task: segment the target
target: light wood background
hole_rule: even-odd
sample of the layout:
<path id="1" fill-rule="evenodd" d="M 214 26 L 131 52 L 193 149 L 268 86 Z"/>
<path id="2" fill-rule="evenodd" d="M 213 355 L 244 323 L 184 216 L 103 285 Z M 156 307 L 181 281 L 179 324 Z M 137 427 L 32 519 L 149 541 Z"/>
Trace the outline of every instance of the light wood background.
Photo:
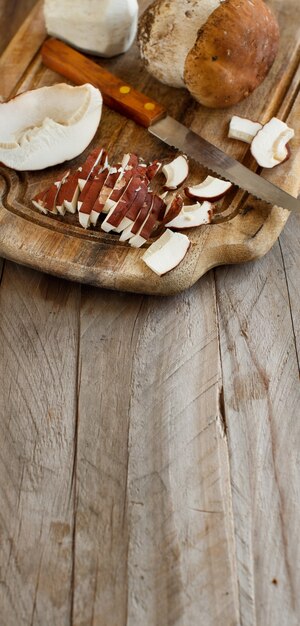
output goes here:
<path id="1" fill-rule="evenodd" d="M 221 267 L 207 274 L 191 289 L 181 295 L 164 299 L 109 292 L 56 279 L 8 262 L 1 264 L 0 314 L 0 626 L 280 626 L 300 625 L 299 587 L 300 467 L 299 307 L 300 217 L 291 215 L 278 242 L 264 259 L 242 266 Z M 0 0 L 1 48 L 34 2 Z"/>

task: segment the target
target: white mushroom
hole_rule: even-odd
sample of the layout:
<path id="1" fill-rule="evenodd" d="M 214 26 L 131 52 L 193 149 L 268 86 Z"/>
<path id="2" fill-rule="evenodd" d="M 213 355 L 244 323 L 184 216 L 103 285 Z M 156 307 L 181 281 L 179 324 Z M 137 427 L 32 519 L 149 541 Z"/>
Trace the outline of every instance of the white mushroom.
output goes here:
<path id="1" fill-rule="evenodd" d="M 289 157 L 289 151 L 287 147 L 288 141 L 294 137 L 294 130 L 288 127 L 286 123 L 274 117 L 257 133 L 251 144 L 251 152 L 259 165 L 265 168 L 272 168 L 285 160 Z"/>
<path id="2" fill-rule="evenodd" d="M 179 215 L 172 220 L 166 224 L 166 228 L 181 229 L 196 227 L 202 225 L 211 223 L 212 215 L 212 204 L 206 200 L 203 204 L 197 203 L 193 205 L 188 205 L 184 206 Z"/>
<path id="3" fill-rule="evenodd" d="M 94 136 L 100 121 L 102 108 L 102 97 L 100 91 L 89 84 L 77 87 L 73 87 L 62 83 L 49 87 L 45 87 L 23 93 L 5 103 L 0 103 L 0 161 L 9 167 L 18 170 L 39 170 L 73 158 L 83 152 Z"/>
<path id="4" fill-rule="evenodd" d="M 177 266 L 184 258 L 189 248 L 190 242 L 187 236 L 183 234 L 174 232 L 168 229 L 167 229 L 159 239 L 157 240 L 147 249 L 142 258 L 148 267 L 158 275 L 160 276 L 165 274 Z"/>
<path id="5" fill-rule="evenodd" d="M 237 116 L 233 116 L 230 121 L 229 128 L 228 137 L 240 140 L 250 144 L 257 133 L 263 126 L 259 122 L 255 122 L 246 118 L 241 117 Z"/>
<path id="6" fill-rule="evenodd" d="M 186 156 L 180 155 L 171 162 L 163 166 L 162 171 L 166 178 L 165 188 L 168 190 L 177 189 L 186 179 L 188 175 L 189 171 L 189 167 L 188 162 Z"/>
<path id="7" fill-rule="evenodd" d="M 46 26 L 48 33 L 64 40 L 76 47 L 101 56 L 110 57 L 125 52 L 132 44 L 136 34 L 138 13 L 138 5 L 137 0 L 119 0 L 115 1 L 109 0 L 64 0 L 45 0 L 44 7 Z"/>
<path id="8" fill-rule="evenodd" d="M 185 194 L 190 198 L 194 198 L 199 200 L 203 200 L 207 199 L 212 201 L 216 201 L 226 194 L 232 186 L 232 183 L 211 176 L 207 176 L 203 182 L 199 184 L 185 189 Z"/>

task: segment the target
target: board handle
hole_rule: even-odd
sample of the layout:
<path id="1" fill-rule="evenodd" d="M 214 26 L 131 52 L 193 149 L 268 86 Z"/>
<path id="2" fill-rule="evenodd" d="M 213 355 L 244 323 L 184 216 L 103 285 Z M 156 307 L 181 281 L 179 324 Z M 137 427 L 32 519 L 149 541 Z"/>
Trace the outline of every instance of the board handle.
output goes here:
<path id="1" fill-rule="evenodd" d="M 128 117 L 143 126 L 147 128 L 166 115 L 166 110 L 158 103 L 137 91 L 127 83 L 112 74 L 102 67 L 85 56 L 59 40 L 52 38 L 46 40 L 42 46 L 41 50 L 41 54 L 43 62 L 46 66 L 62 75 L 78 85 L 89 83 L 100 89 L 105 104 L 109 107 Z"/>

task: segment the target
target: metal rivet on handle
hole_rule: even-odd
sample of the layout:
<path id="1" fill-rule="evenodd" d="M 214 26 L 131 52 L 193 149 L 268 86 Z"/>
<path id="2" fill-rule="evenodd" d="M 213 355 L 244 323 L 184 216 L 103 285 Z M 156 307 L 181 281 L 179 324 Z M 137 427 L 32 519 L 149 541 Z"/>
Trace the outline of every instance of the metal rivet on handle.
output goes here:
<path id="1" fill-rule="evenodd" d="M 145 102 L 144 108 L 149 111 L 151 111 L 155 109 L 155 105 L 153 103 L 149 102 L 147 102 L 146 104 Z"/>
<path id="2" fill-rule="evenodd" d="M 121 86 L 119 90 L 120 92 L 120 93 L 124 94 L 128 94 L 131 90 L 132 89 L 128 86 L 124 85 L 125 86 Z"/>

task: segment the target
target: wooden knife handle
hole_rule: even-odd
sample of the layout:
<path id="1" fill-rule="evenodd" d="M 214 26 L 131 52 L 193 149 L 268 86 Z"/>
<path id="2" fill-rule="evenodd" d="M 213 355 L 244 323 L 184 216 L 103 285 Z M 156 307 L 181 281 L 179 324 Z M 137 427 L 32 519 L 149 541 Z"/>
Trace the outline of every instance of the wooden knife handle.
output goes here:
<path id="1" fill-rule="evenodd" d="M 123 114 L 144 127 L 148 127 L 166 115 L 166 110 L 160 105 L 153 100 L 140 93 L 125 82 L 112 74 L 102 67 L 89 59 L 69 46 L 58 40 L 53 38 L 45 41 L 41 49 L 41 53 L 43 62 L 46 66 L 62 75 L 78 85 L 88 82 L 100 89 L 105 104 L 109 107 Z"/>

